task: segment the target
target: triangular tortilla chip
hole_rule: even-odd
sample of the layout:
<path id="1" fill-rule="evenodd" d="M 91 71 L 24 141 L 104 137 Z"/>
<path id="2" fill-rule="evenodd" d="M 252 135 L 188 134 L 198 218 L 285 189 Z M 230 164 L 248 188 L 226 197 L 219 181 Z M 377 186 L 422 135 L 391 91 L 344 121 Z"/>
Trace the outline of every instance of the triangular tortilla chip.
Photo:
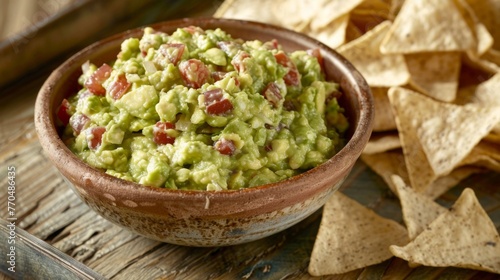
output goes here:
<path id="1" fill-rule="evenodd" d="M 500 73 L 496 74 L 489 79 L 482 83 L 478 85 L 475 91 L 474 96 L 473 102 L 480 103 L 489 106 L 500 106 Z"/>
<path id="2" fill-rule="evenodd" d="M 390 21 L 385 21 L 366 33 L 361 37 L 338 48 L 337 51 L 349 60 L 360 72 L 370 86 L 379 86 L 384 87 L 403 85 L 407 83 L 410 76 L 402 55 L 382 55 L 379 50 L 380 44 L 390 27 Z"/>
<path id="3" fill-rule="evenodd" d="M 365 147 L 363 151 L 364 154 L 375 154 L 385 152 L 387 151 L 401 148 L 401 143 L 398 136 L 397 131 L 391 131 L 393 132 L 381 133 L 372 133 L 370 139 Z"/>
<path id="4" fill-rule="evenodd" d="M 399 122 L 407 126 L 405 130 L 400 131 L 401 135 L 408 134 L 416 135 L 419 142 L 434 173 L 439 176 L 448 174 L 472 149 L 481 139 L 487 135 L 500 120 L 500 107 L 488 107 L 471 104 L 462 106 L 439 102 L 407 89 L 397 88 L 389 92 L 389 97 L 394 107 L 397 111 L 397 118 Z"/>
<path id="5" fill-rule="evenodd" d="M 362 154 L 361 159 L 375 172 L 384 180 L 393 193 L 397 195 L 397 189 L 391 177 L 396 174 L 406 182 L 410 182 L 403 154 L 400 150 L 390 150 L 392 151 L 374 154 Z M 436 199 L 463 180 L 473 174 L 484 171 L 482 168 L 469 166 L 463 166 L 455 169 L 448 175 L 437 178 L 426 188 L 419 192 L 427 196 L 432 199 Z"/>
<path id="6" fill-rule="evenodd" d="M 387 96 L 388 88 L 376 87 L 371 87 L 371 91 L 373 96 L 374 104 L 374 110 L 373 131 L 377 132 L 384 131 L 394 130 L 397 128 L 396 125 L 394 115 L 391 108 L 391 105 Z"/>
<path id="7" fill-rule="evenodd" d="M 403 247 L 395 245 L 390 247 L 391 252 L 396 256 L 411 262 L 428 266 L 441 267 L 452 266 L 487 271 L 495 273 L 500 273 L 500 237 L 492 221 L 479 203 L 472 189 L 465 189 L 452 208 L 438 217 L 419 235 L 411 242 Z"/>
<path id="8" fill-rule="evenodd" d="M 409 178 L 411 185 L 417 192 L 424 192 L 438 176 L 434 172 L 427 158 L 423 148 L 418 139 L 416 128 L 412 125 L 414 115 L 419 113 L 421 109 L 419 102 L 408 102 L 407 96 L 409 91 L 415 94 L 419 94 L 410 90 L 402 88 L 390 88 L 388 93 L 393 109 L 401 143 L 403 148 L 403 152 Z M 411 108 L 407 107 L 409 103 L 411 103 Z"/>
<path id="9" fill-rule="evenodd" d="M 496 0 L 466 0 L 471 8 L 473 9 L 475 15 L 488 30 L 491 34 L 494 40 L 493 47 L 495 49 L 500 50 L 500 1 Z"/>
<path id="10" fill-rule="evenodd" d="M 452 0 L 406 0 L 403 5 L 392 26 L 381 46 L 382 53 L 410 53 L 434 51 L 459 51 L 471 49 L 476 46 L 475 40 L 473 34 L 457 7 Z"/>
<path id="11" fill-rule="evenodd" d="M 243 0 L 229 0 L 223 2 L 215 12 L 213 17 L 222 18 L 231 18 L 245 20 L 253 20 L 262 22 L 267 23 L 279 25 L 280 23 L 279 19 L 272 13 L 271 4 L 275 1 L 259 0 L 254 0 L 250 6 L 247 1 Z M 257 13 L 260 16 L 256 17 Z"/>
<path id="12" fill-rule="evenodd" d="M 437 179 L 426 189 L 421 193 L 433 199 L 435 199 L 446 193 L 449 190 L 454 187 L 463 180 L 476 173 L 484 172 L 483 168 L 472 166 L 465 166 L 459 167 L 454 169 L 449 175 L 442 176 Z"/>
<path id="13" fill-rule="evenodd" d="M 327 45 L 331 48 L 337 48 L 345 42 L 346 38 L 346 33 L 347 27 L 349 20 L 349 15 L 343 15 L 333 21 L 327 26 L 313 30 L 307 30 L 309 29 L 304 30 L 305 33 Z"/>
<path id="14" fill-rule="evenodd" d="M 311 1 L 311 2 L 308 8 L 311 10 L 316 11 L 314 17 L 311 22 L 310 26 L 313 31 L 323 29 L 328 26 L 332 22 L 342 16 L 346 15 L 353 9 L 360 4 L 364 0 L 339 1 L 321 0 Z M 287 1 L 285 5 L 291 5 Z M 288 16 L 294 16 L 292 15 L 285 15 Z"/>
<path id="15" fill-rule="evenodd" d="M 474 11 L 466 0 L 454 0 L 458 8 L 469 27 L 473 32 L 476 42 L 476 48 L 471 50 L 477 54 L 477 55 L 481 55 L 493 46 L 493 38 L 485 26 L 479 20 L 475 14 Z"/>
<path id="16" fill-rule="evenodd" d="M 417 236 L 433 221 L 441 214 L 447 211 L 447 209 L 437 203 L 429 197 L 419 193 L 405 183 L 402 178 L 396 175 L 390 176 L 397 189 L 397 193 L 401 204 L 404 222 L 405 222 L 410 240 L 412 240 Z"/>
<path id="17" fill-rule="evenodd" d="M 456 96 L 459 82 L 459 75 L 461 63 L 461 53 L 457 52 L 430 52 L 428 53 L 409 54 L 405 55 L 405 59 L 410 75 L 410 84 L 421 92 L 435 99 L 446 102 L 450 102 L 454 100 Z"/>
<path id="18" fill-rule="evenodd" d="M 383 262 L 392 256 L 388 246 L 397 244 L 402 245 L 408 242 L 406 229 L 401 225 L 393 220 L 384 218 L 338 191 L 326 203 L 323 210 L 323 215 L 311 256 L 308 272 L 314 276 L 345 273 L 360 268 Z"/>

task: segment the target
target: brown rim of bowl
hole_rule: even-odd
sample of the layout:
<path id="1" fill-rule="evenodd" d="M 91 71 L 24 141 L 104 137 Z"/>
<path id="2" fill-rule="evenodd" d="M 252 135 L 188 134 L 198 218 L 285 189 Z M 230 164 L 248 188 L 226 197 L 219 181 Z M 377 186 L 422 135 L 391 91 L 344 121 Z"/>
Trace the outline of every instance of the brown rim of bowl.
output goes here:
<path id="1" fill-rule="evenodd" d="M 129 34 L 135 34 L 145 27 L 141 27 L 120 33 L 99 41 L 83 49 L 67 60 L 50 75 L 40 90 L 35 105 L 35 122 L 36 130 L 43 148 L 63 175 L 82 181 L 86 190 L 95 193 L 109 193 L 119 199 L 130 199 L 126 194 L 134 191 L 134 198 L 143 201 L 161 201 L 166 197 L 170 201 L 176 198 L 184 198 L 189 197 L 197 201 L 204 201 L 208 198 L 217 200 L 225 200 L 252 193 L 256 195 L 261 192 L 277 192 L 296 193 L 300 196 L 315 193 L 315 188 L 302 189 L 315 179 L 316 175 L 327 170 L 342 169 L 336 173 L 347 173 L 352 165 L 343 164 L 343 162 L 353 162 L 358 158 L 371 133 L 373 116 L 373 105 L 372 96 L 368 85 L 354 66 L 339 54 L 324 44 L 305 35 L 280 27 L 257 22 L 229 19 L 203 18 L 194 18 L 169 21 L 148 25 L 154 28 L 161 26 L 179 27 L 193 25 L 200 26 L 205 29 L 214 28 L 221 24 L 237 26 L 247 30 L 257 28 L 265 33 L 280 32 L 290 37 L 320 48 L 324 57 L 331 60 L 331 63 L 343 73 L 344 83 L 354 85 L 352 90 L 358 92 L 357 96 L 360 113 L 357 125 L 346 145 L 331 158 L 322 164 L 312 169 L 283 181 L 254 187 L 237 190 L 208 191 L 186 190 L 175 190 L 146 186 L 114 177 L 88 165 L 76 157 L 60 139 L 54 123 L 54 114 L 45 112 L 54 112 L 52 90 L 57 90 L 58 82 L 65 75 L 65 71 L 96 47 L 110 43 Z M 301 199 L 297 196 L 296 201 Z"/>

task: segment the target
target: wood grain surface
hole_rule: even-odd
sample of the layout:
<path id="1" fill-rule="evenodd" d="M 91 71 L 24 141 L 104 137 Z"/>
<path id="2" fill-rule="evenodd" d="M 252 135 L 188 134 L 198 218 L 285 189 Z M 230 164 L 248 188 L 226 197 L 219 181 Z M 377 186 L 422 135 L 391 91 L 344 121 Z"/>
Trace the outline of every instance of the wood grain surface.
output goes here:
<path id="1" fill-rule="evenodd" d="M 184 247 L 157 242 L 131 233 L 101 218 L 80 201 L 66 184 L 62 177 L 47 159 L 37 140 L 33 122 L 33 107 L 38 90 L 52 68 L 60 62 L 61 58 L 6 87 L 0 88 L 0 187 L 0 216 L 6 218 L 7 202 L 7 166 L 16 166 L 16 215 L 19 227 L 108 279 L 314 279 L 306 270 L 321 218 L 321 210 L 289 229 L 264 239 L 236 246 L 204 248 Z M 498 275 L 466 269 L 424 267 L 410 268 L 404 260 L 393 258 L 380 264 L 353 271 L 342 275 L 325 276 L 320 279 L 497 279 Z M 399 202 L 390 191 L 381 178 L 359 161 L 340 190 L 383 216 L 401 222 L 401 211 Z M 496 227 L 500 229 L 500 195 L 498 191 L 500 173 L 485 173 L 475 175 L 467 179 L 441 197 L 436 201 L 445 206 L 451 206 L 465 187 L 473 187 L 482 205 L 494 222 Z M 0 279 L 16 278 L 16 274 L 0 275 Z M 0 267 L 5 265 L 2 252 Z M 148 17 L 153 21 L 158 18 Z"/>

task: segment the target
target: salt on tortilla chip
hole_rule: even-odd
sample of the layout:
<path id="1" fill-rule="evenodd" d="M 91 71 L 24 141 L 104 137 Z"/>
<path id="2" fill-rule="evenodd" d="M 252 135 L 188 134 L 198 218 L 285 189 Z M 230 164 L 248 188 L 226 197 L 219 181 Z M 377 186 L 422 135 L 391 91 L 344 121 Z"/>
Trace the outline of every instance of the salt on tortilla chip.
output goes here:
<path id="1" fill-rule="evenodd" d="M 403 4 L 399 13 L 395 19 L 393 25 L 381 45 L 381 51 L 386 54 L 446 51 L 461 51 L 474 48 L 476 44 L 473 34 L 457 7 L 452 0 L 406 0 Z"/>
<path id="2" fill-rule="evenodd" d="M 400 123 L 406 124 L 408 130 L 399 132 L 403 134 L 410 133 L 417 136 L 418 140 L 433 171 L 438 176 L 448 174 L 473 148 L 481 139 L 487 135 L 500 120 L 500 107 L 488 107 L 471 104 L 462 106 L 439 102 L 407 89 L 398 88 L 393 91 L 389 91 L 389 97 L 394 107 L 398 108 L 397 119 L 399 118 L 398 129 Z"/>
<path id="3" fill-rule="evenodd" d="M 327 27 L 334 21 L 339 18 L 346 15 L 358 5 L 364 1 L 362 0 L 341 1 L 319 0 L 311 1 L 310 5 L 308 8 L 316 12 L 314 17 L 311 22 L 310 26 L 312 31 L 323 30 Z M 289 16 L 294 16 L 292 15 L 286 15 Z M 288 6 L 290 4 L 287 2 Z"/>
<path id="4" fill-rule="evenodd" d="M 388 98 L 387 91 L 388 93 L 388 88 L 378 87 L 371 87 L 371 91 L 373 96 L 374 104 L 374 110 L 373 131 L 377 132 L 394 130 L 397 128 L 393 112 L 392 111 L 390 102 Z"/>
<path id="5" fill-rule="evenodd" d="M 337 48 L 345 42 L 346 38 L 346 31 L 349 20 L 349 15 L 343 15 L 333 21 L 327 26 L 313 30 L 306 29 L 305 32 L 310 36 L 318 40 L 332 48 Z"/>
<path id="6" fill-rule="evenodd" d="M 461 53 L 457 52 L 429 52 L 427 53 L 423 53 L 409 54 L 405 55 L 405 59 L 410 75 L 410 84 L 419 91 L 435 99 L 446 102 L 450 102 L 455 99 L 459 82 L 459 75 L 461 63 Z"/>
<path id="7" fill-rule="evenodd" d="M 475 15 L 488 30 L 493 37 L 494 41 L 492 48 L 500 51 L 500 1 L 496 0 L 466 0 L 469 5 L 473 10 Z"/>
<path id="8" fill-rule="evenodd" d="M 428 160 L 421 144 L 418 140 L 417 130 L 413 125 L 413 120 L 416 114 L 420 114 L 425 111 L 425 104 L 420 104 L 420 100 L 411 100 L 416 98 L 408 98 L 408 96 L 421 95 L 409 89 L 395 87 L 389 89 L 388 94 L 395 116 L 395 118 L 403 151 L 405 161 L 411 186 L 418 192 L 422 192 L 430 186 L 432 182 L 438 178 Z"/>
<path id="9" fill-rule="evenodd" d="M 349 60 L 360 72 L 364 77 L 369 85 L 376 87 L 386 87 L 406 84 L 410 76 L 402 55 L 382 55 L 379 50 L 381 41 L 389 29 L 391 25 L 390 21 L 385 21 L 366 33 L 361 37 L 338 48 L 337 51 Z"/>
<path id="10" fill-rule="evenodd" d="M 391 252 L 396 256 L 413 263 L 436 267 L 444 267 L 449 266 L 481 270 L 496 273 L 500 273 L 500 237 L 493 222 L 481 206 L 472 189 L 466 188 L 450 210 L 445 212 L 435 220 L 419 235 L 412 241 L 404 247 L 393 245 L 390 248 Z"/>
<path id="11" fill-rule="evenodd" d="M 385 152 L 387 151 L 401 148 L 401 143 L 398 135 L 396 130 L 391 132 L 381 133 L 372 133 L 370 139 L 365 147 L 363 151 L 364 154 L 373 154 Z"/>
<path id="12" fill-rule="evenodd" d="M 417 236 L 433 221 L 441 214 L 447 211 L 447 209 L 437 203 L 431 198 L 420 193 L 415 192 L 415 190 L 405 183 L 402 178 L 394 174 L 391 179 L 396 187 L 398 196 L 401 204 L 403 216 L 410 240 L 412 240 Z"/>
<path id="13" fill-rule="evenodd" d="M 395 221 L 380 216 L 370 209 L 355 201 L 338 191 L 331 196 L 323 208 L 323 215 L 318 233 L 314 244 L 308 269 L 309 273 L 314 276 L 345 273 L 353 270 L 382 262 L 392 257 L 391 253 L 388 249 L 390 245 L 405 245 L 408 241 L 407 230 L 401 225 Z"/>

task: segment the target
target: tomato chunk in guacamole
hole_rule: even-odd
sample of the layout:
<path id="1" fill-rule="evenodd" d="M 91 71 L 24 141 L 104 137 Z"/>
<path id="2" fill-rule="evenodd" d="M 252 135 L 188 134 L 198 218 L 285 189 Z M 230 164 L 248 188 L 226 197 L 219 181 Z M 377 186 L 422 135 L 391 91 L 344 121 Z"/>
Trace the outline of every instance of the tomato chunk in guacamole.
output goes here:
<path id="1" fill-rule="evenodd" d="M 175 189 L 214 190 L 239 189 L 280 181 L 310 169 L 324 162 L 341 148 L 348 123 L 337 100 L 340 95 L 337 83 L 325 80 L 321 63 L 322 59 L 318 50 L 285 52 L 276 40 L 266 42 L 235 39 L 221 29 L 207 30 L 192 26 L 178 29 L 170 35 L 146 27 L 141 38 L 129 38 L 124 41 L 115 61 L 99 65 L 88 62 L 82 66 L 83 73 L 79 79 L 81 91 L 63 101 L 57 115 L 64 127 L 63 138 L 68 146 L 77 156 L 90 165 L 116 177 L 150 186 Z"/>

